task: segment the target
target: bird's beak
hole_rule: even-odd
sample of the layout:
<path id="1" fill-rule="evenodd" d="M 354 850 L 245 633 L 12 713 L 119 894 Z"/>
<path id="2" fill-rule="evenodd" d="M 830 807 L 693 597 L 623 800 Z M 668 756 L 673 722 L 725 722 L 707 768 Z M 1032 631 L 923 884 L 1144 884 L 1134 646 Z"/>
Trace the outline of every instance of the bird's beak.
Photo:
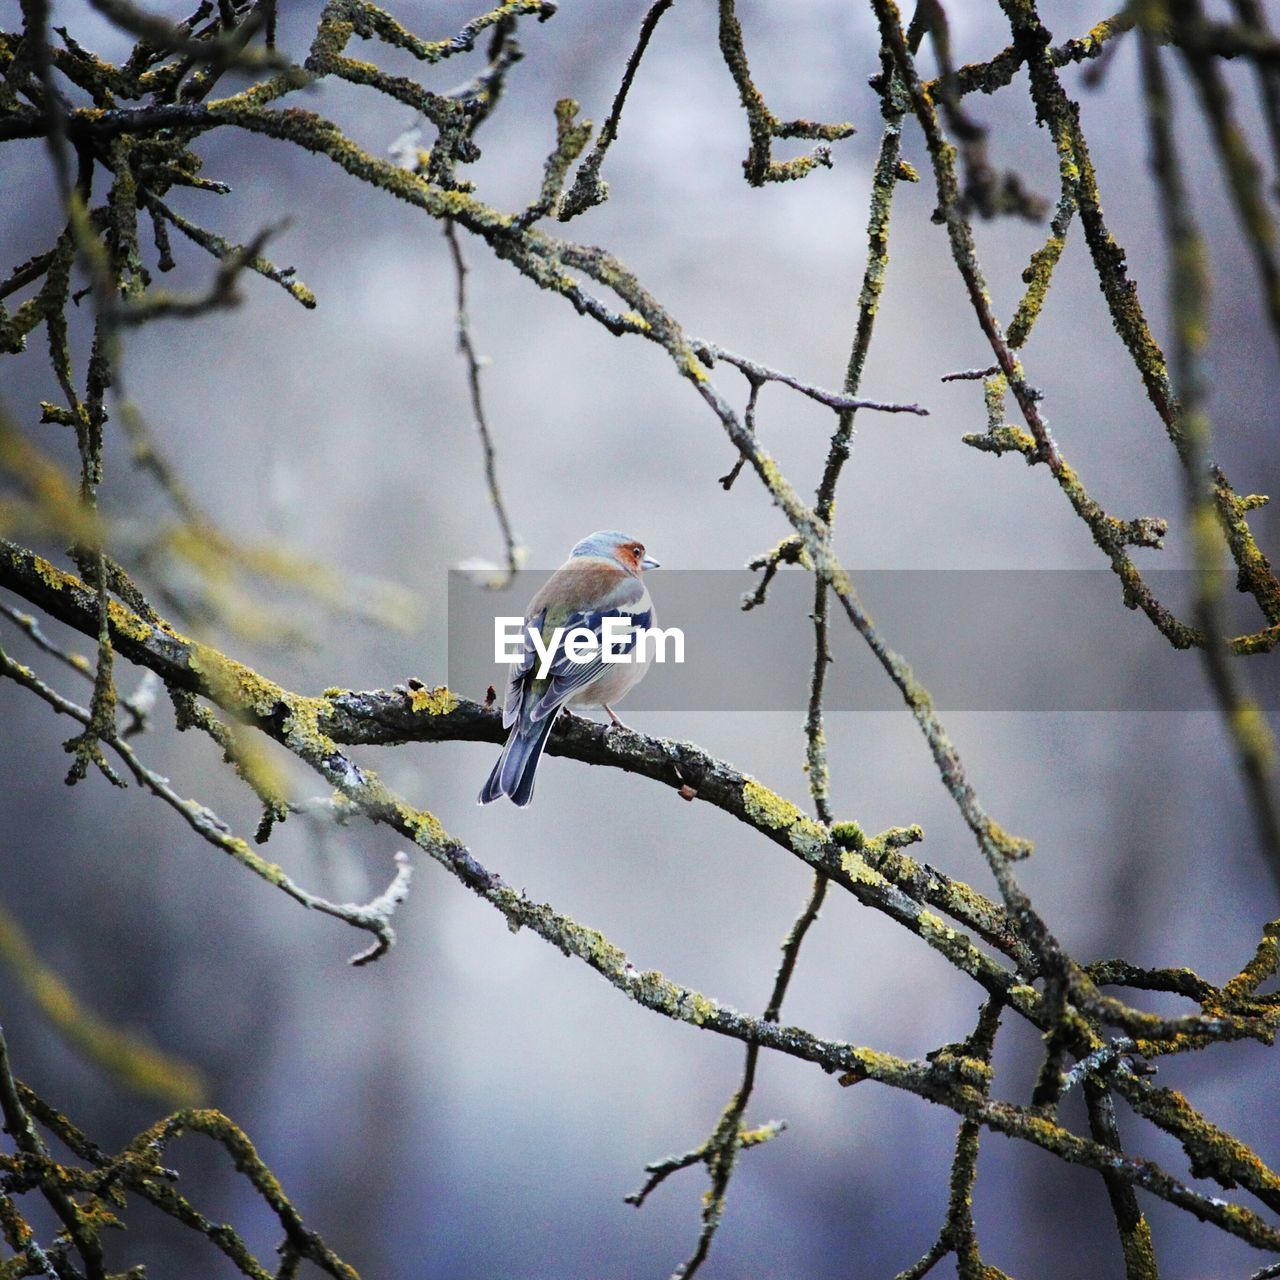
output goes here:
<path id="1" fill-rule="evenodd" d="M 660 562 L 650 556 L 645 555 L 641 563 L 641 569 L 655 569 L 661 567 Z"/>

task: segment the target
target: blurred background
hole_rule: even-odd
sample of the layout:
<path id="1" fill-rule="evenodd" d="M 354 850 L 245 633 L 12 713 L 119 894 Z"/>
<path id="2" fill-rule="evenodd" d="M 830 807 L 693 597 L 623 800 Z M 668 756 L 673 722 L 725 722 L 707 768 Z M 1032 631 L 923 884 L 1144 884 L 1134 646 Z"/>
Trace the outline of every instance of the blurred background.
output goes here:
<path id="1" fill-rule="evenodd" d="M 623 1203 L 649 1161 L 702 1143 L 740 1079 L 742 1047 L 640 1011 L 587 969 L 506 923 L 423 857 L 390 954 L 370 968 L 345 965 L 364 936 L 299 907 L 209 848 L 152 797 L 91 778 L 64 788 L 68 724 L 7 681 L 0 685 L 0 896 L 76 994 L 105 1017 L 195 1064 L 210 1080 L 210 1101 L 243 1125 L 308 1222 L 367 1278 L 664 1277 L 694 1246 L 705 1179 L 697 1168 L 672 1177 L 639 1212 Z M 408 591 L 418 616 L 400 631 L 262 591 L 306 643 L 257 645 L 214 629 L 208 637 L 293 690 L 444 679 L 448 568 L 501 552 L 455 340 L 452 267 L 439 226 L 310 155 L 265 139 L 222 130 L 196 146 L 233 196 L 178 192 L 174 207 L 239 242 L 288 215 L 269 253 L 314 289 L 320 306 L 307 313 L 270 281 L 246 277 L 239 311 L 148 326 L 125 343 L 125 383 L 184 477 L 227 530 Z M 684 0 L 658 26 L 604 169 L 613 198 L 568 226 L 567 235 L 614 250 L 691 333 L 830 388 L 840 384 L 856 317 L 871 170 L 879 137 L 877 36 L 867 7 L 821 0 L 796 8 L 739 0 L 754 79 L 778 116 L 855 122 L 830 171 L 755 191 L 742 180 L 747 125 L 717 46 L 715 4 Z M 1037 848 L 1019 878 L 1075 956 L 1192 967 L 1216 983 L 1239 969 L 1277 906 L 1216 715 L 1118 711 L 952 714 L 946 720 L 987 809 Z M 789 531 L 752 476 L 720 489 L 735 454 L 712 415 L 653 345 L 612 337 L 465 240 L 473 329 L 509 512 L 535 568 L 553 568 L 586 532 L 621 527 L 673 569 L 736 569 Z M 634 962 L 747 1011 L 764 1008 L 782 940 L 810 890 L 807 869 L 718 812 L 624 774 L 548 758 L 531 809 L 473 804 L 496 748 L 448 743 L 358 753 L 511 883 L 609 936 Z M 862 394 L 926 404 L 929 418 L 862 414 L 838 504 L 837 548 L 855 570 L 1101 568 L 1103 559 L 1046 470 L 972 451 L 959 438 L 985 425 L 980 385 L 938 379 L 990 361 L 939 226 L 920 132 L 908 122 L 904 150 L 924 179 L 897 187 L 887 283 Z M 802 1063 L 766 1056 L 747 1123 L 786 1118 L 787 1133 L 741 1160 L 706 1277 L 889 1277 L 928 1248 L 942 1222 L 955 1116 L 872 1083 L 848 1090 Z M 1077 224 L 1024 360 L 1063 452 L 1110 514 L 1171 518 L 1165 551 L 1136 551 L 1144 568 L 1189 564 L 1175 456 L 1111 325 Z M 807 941 L 783 1021 L 913 1058 L 971 1031 L 981 992 L 913 938 L 836 892 Z M 1232 209 L 1180 67 L 1178 132 L 1214 263 L 1212 395 L 1216 455 L 1242 494 L 1274 489 L 1277 361 Z M 534 198 L 554 135 L 554 101 L 572 95 L 598 123 L 610 105 L 648 2 L 565 3 L 552 22 L 519 26 L 523 50 L 472 172 L 483 200 L 514 210 Z M 1099 1177 L 988 1134 L 974 1204 L 984 1256 L 1018 1277 L 1120 1276 L 1123 1267 Z M 908 713 L 898 710 L 830 715 L 833 807 L 868 830 L 920 822 L 923 859 L 989 893 L 995 890 Z M 1166 335 L 1163 259 L 1131 36 L 1123 38 L 1098 90 L 1071 70 L 1108 215 L 1159 337 Z M 111 1149 L 160 1115 L 70 1052 L 8 978 L 1 1013 L 18 1074 Z M 1272 1162 L 1280 1158 L 1273 1052 L 1244 1043 L 1160 1063 L 1160 1075 Z M 802 715 L 797 712 L 634 711 L 637 729 L 692 740 L 804 803 Z M 338 901 L 379 892 L 401 841 L 357 821 L 320 841 L 313 825 L 291 819 L 265 849 L 305 886 Z M 248 837 L 258 808 L 206 738 L 177 734 L 163 705 L 138 753 Z M 47 248 L 58 218 L 45 150 L 30 140 L 0 155 L 0 242 L 11 265 Z M 188 1195 L 270 1257 L 279 1228 L 218 1150 L 192 1137 L 171 1152 Z M 1056 158 L 1020 77 L 997 97 L 966 100 L 991 133 L 991 160 L 1056 200 Z M 773 385 L 760 394 L 759 435 L 803 494 L 818 482 L 831 413 Z M 1165 1276 L 1241 1277 L 1267 1259 L 1144 1196 Z M 233 1274 L 219 1254 L 142 1206 L 131 1217 L 127 1254 L 159 1276 Z M 328 82 L 297 98 L 382 154 L 414 118 L 369 90 Z M 1008 321 L 1045 226 L 1005 219 L 976 229 L 998 314 Z M 36 424 L 39 399 L 58 400 L 41 335 L 0 370 L 6 407 L 71 468 L 70 436 Z M 103 505 L 140 523 L 169 518 L 166 503 L 109 431 Z M 1068 642 L 1142 679 L 1142 651 L 1167 647 L 1145 619 L 1122 611 L 1116 588 L 1113 627 L 1139 636 L 1120 656 L 1109 632 L 1078 629 Z M 997 5 L 949 6 L 957 62 L 986 58 L 1009 42 Z M 999 1039 L 995 1095 L 1025 1100 L 1040 1046 L 1016 1023 Z M 477 5 L 389 0 L 396 18 L 428 38 L 453 34 Z M 82 5 L 55 0 L 52 21 L 109 58 L 128 45 Z M 480 54 L 427 71 L 380 45 L 351 52 L 445 89 L 479 68 Z M 1185 1172 L 1176 1145 L 1122 1112 L 1127 1149 Z M 280 45 L 301 60 L 321 6 L 282 5 Z M 1057 41 L 1083 34 L 1104 11 L 1065 0 L 1045 8 Z M 175 237 L 179 268 L 163 285 L 197 289 L 211 277 L 211 260 Z M 1264 143 L 1247 67 L 1228 68 L 1256 146 Z M 1274 507 L 1251 518 L 1263 550 L 1280 548 Z M 281 755 L 297 799 L 325 789 Z M 715 380 L 741 406 L 747 384 L 722 364 Z M 777 664 L 809 667 L 807 642 L 777 651 Z M 757 614 L 728 614 L 725 634 L 757 627 Z M 7 650 L 35 661 L 12 627 L 0 627 Z M 16 0 L 0 0 L 5 28 L 19 25 Z M 916 635 L 887 636 L 910 658 Z"/>

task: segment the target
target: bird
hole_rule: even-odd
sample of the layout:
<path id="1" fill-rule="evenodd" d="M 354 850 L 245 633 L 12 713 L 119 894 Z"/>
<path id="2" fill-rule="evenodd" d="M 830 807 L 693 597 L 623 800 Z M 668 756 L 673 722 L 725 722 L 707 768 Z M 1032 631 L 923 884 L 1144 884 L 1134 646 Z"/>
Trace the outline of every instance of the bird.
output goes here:
<path id="1" fill-rule="evenodd" d="M 525 610 L 523 657 L 511 669 L 504 703 L 503 724 L 511 732 L 477 800 L 483 806 L 506 794 L 518 807 L 527 807 L 533 796 L 536 770 L 553 724 L 566 706 L 602 706 L 614 724 L 624 727 L 611 707 L 644 676 L 649 655 L 605 664 L 601 655 L 606 618 L 620 618 L 609 629 L 622 638 L 613 651 L 628 657 L 635 646 L 637 631 L 652 626 L 655 612 L 642 576 L 643 570 L 661 567 L 638 540 L 615 530 L 593 532 L 574 546 L 568 558 L 534 596 Z M 596 646 L 590 657 L 575 661 L 566 650 L 565 638 L 577 627 L 595 633 Z M 532 638 L 535 631 L 542 642 L 545 659 Z"/>

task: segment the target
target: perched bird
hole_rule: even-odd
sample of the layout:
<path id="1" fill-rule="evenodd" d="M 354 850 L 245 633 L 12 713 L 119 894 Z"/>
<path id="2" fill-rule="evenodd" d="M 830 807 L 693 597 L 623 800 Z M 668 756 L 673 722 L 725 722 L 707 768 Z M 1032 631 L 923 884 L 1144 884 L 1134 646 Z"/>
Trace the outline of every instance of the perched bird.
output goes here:
<path id="1" fill-rule="evenodd" d="M 621 619 L 608 625 L 608 630 L 622 641 L 613 646 L 613 652 L 632 657 L 637 630 L 651 627 L 655 613 L 642 577 L 643 569 L 660 567 L 639 542 L 617 531 L 599 531 L 582 540 L 530 601 L 524 619 L 523 658 L 511 668 L 502 720 L 510 735 L 480 795 L 479 803 L 486 804 L 505 794 L 518 806 L 528 806 L 533 794 L 536 769 L 553 724 L 566 705 L 602 706 L 616 724 L 622 724 L 611 708 L 646 672 L 648 658 L 607 663 L 602 658 L 607 619 Z M 588 658 L 575 661 L 564 643 L 578 627 L 595 634 L 597 647 Z M 532 638 L 535 632 L 542 641 L 543 655 Z"/>

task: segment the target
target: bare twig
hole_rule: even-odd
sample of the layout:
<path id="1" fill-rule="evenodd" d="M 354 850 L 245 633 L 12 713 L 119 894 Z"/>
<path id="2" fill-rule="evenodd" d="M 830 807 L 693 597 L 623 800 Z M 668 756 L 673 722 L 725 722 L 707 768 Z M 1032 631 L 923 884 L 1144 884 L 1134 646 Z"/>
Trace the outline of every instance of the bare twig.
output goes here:
<path id="1" fill-rule="evenodd" d="M 607 199 L 609 186 L 598 177 L 604 158 L 617 135 L 622 111 L 640 62 L 657 25 L 674 0 L 655 0 L 643 19 L 636 45 L 628 60 L 619 89 L 593 148 L 578 169 L 571 189 L 564 195 L 557 213 L 558 220 L 564 222 Z"/>
<path id="2" fill-rule="evenodd" d="M 519 569 L 523 560 L 523 549 L 513 531 L 497 479 L 496 456 L 492 435 L 486 416 L 481 389 L 482 360 L 476 353 L 472 339 L 467 304 L 466 283 L 467 267 L 453 222 L 446 219 L 443 225 L 455 271 L 456 325 L 457 346 L 466 363 L 472 412 L 483 453 L 486 482 L 492 507 L 499 524 L 504 546 L 505 572 L 491 582 L 496 589 L 505 586 Z"/>
<path id="3" fill-rule="evenodd" d="M 718 360 L 722 360 L 742 371 L 752 383 L 777 382 L 796 390 L 805 396 L 838 412 L 844 412 L 863 409 L 889 413 L 905 413 L 928 417 L 929 411 L 918 404 L 869 400 L 826 390 L 727 350 L 715 344 L 695 338 L 689 338 L 690 345 L 699 358 L 710 367 Z"/>

